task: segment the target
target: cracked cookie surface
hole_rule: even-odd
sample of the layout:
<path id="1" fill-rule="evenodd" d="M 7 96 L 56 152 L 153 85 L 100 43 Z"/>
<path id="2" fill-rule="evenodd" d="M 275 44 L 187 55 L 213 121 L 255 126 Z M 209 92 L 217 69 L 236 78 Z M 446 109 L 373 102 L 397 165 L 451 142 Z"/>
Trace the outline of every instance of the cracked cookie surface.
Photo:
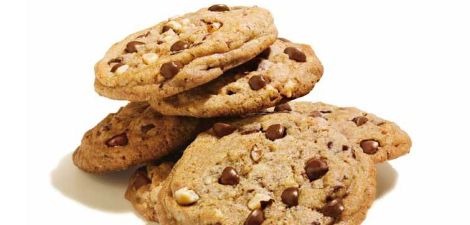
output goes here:
<path id="1" fill-rule="evenodd" d="M 118 112 L 110 114 L 93 128 L 86 132 L 82 139 L 81 145 L 77 148 L 73 154 L 73 161 L 75 165 L 86 172 L 95 173 L 102 173 L 122 170 L 130 167 L 136 165 L 157 159 L 186 146 L 197 135 L 200 123 L 200 119 L 185 117 L 163 116 L 151 109 L 147 103 L 139 102 L 133 102 L 121 108 Z"/>
<path id="2" fill-rule="evenodd" d="M 95 90 L 101 95 L 115 99 L 126 99 L 132 101 L 146 101 L 152 96 L 161 98 L 173 95 L 208 82 L 223 74 L 227 70 L 251 59 L 268 47 L 275 41 L 277 34 L 270 12 L 259 7 L 231 7 L 220 5 L 207 8 L 162 22 L 154 26 L 130 35 L 123 40 L 113 45 L 99 62 L 95 66 Z"/>
<path id="3" fill-rule="evenodd" d="M 392 122 L 381 118 L 375 115 L 353 107 L 339 107 L 319 102 L 314 103 L 308 102 L 301 102 L 293 101 L 277 107 L 278 111 L 293 111 L 310 116 L 321 122 L 327 122 L 344 135 L 359 149 L 370 156 L 374 162 L 379 163 L 387 160 L 391 160 L 399 157 L 405 154 L 409 153 L 412 143 L 410 138 L 406 132 L 402 130 L 399 126 Z M 287 106 L 290 110 L 286 110 Z"/>
<path id="4" fill-rule="evenodd" d="M 375 197 L 375 167 L 371 159 L 351 144 L 346 137 L 325 123 L 318 123 L 315 119 L 296 113 L 271 113 L 266 115 L 259 115 L 228 123 L 216 123 L 211 130 L 200 134 L 184 152 L 182 158 L 178 161 L 162 186 L 158 195 L 156 207 L 160 224 L 164 225 L 209 224 L 239 225 L 282 224 L 358 224 L 363 220 L 367 210 Z M 328 148 L 330 142 L 335 144 Z M 349 146 L 345 151 L 344 146 Z"/>
<path id="5" fill-rule="evenodd" d="M 277 40 L 273 45 L 255 58 L 244 64 L 225 72 L 225 74 L 206 84 L 164 99 L 152 98 L 149 102 L 154 109 L 166 115 L 179 115 L 201 117 L 232 116 L 255 112 L 278 104 L 285 99 L 292 99 L 300 97 L 309 93 L 320 79 L 323 73 L 323 67 L 310 46 L 302 44 L 297 44 L 281 40 Z"/>

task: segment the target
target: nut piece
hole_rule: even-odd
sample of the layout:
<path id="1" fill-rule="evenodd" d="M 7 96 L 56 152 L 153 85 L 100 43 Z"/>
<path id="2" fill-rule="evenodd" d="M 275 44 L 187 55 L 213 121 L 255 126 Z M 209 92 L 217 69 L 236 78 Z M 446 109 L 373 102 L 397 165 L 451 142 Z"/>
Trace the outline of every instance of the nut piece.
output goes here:
<path id="1" fill-rule="evenodd" d="M 290 79 L 285 83 L 283 93 L 280 94 L 282 94 L 286 97 L 288 98 L 292 97 L 293 92 L 295 89 L 295 83 Z"/>
<path id="2" fill-rule="evenodd" d="M 181 188 L 174 193 L 174 197 L 176 201 L 179 205 L 186 206 L 188 206 L 193 204 L 199 200 L 199 196 L 192 190 L 191 190 L 186 187 L 182 187 L 184 188 Z"/>
<path id="3" fill-rule="evenodd" d="M 166 25 L 167 26 L 176 31 L 177 31 L 181 30 L 182 26 L 181 24 L 176 21 L 172 20 L 173 21 L 169 21 Z"/>
<path id="4" fill-rule="evenodd" d="M 258 193 L 256 193 L 254 197 L 249 201 L 247 205 L 249 209 L 251 209 L 252 210 L 261 208 L 261 202 L 268 202 L 272 199 L 271 198 L 269 195 Z"/>
<path id="5" fill-rule="evenodd" d="M 254 146 L 251 151 L 250 154 L 251 159 L 255 162 L 259 162 L 262 156 L 262 151 L 256 146 Z"/>
<path id="6" fill-rule="evenodd" d="M 147 64 L 151 64 L 155 63 L 158 59 L 158 55 L 155 53 L 147 53 L 143 55 L 142 54 L 143 61 Z"/>

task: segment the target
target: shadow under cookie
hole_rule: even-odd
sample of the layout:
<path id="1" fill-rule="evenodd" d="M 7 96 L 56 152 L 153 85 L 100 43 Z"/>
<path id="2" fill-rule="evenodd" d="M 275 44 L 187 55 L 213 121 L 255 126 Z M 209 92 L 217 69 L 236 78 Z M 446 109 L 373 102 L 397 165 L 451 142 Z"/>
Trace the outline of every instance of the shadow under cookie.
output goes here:
<path id="1" fill-rule="evenodd" d="M 128 212 L 133 210 L 131 205 L 125 200 L 124 195 L 130 175 L 134 170 L 133 168 L 117 173 L 102 175 L 96 175 L 85 173 L 74 166 L 71 154 L 66 154 L 62 159 L 57 166 L 51 173 L 51 182 L 53 186 L 65 196 L 82 204 L 95 209 L 112 212 Z"/>
<path id="2" fill-rule="evenodd" d="M 376 165 L 377 171 L 377 186 L 376 199 L 379 199 L 384 196 L 394 188 L 396 184 L 398 178 L 398 174 L 397 172 L 392 166 L 389 162 L 385 162 Z"/>

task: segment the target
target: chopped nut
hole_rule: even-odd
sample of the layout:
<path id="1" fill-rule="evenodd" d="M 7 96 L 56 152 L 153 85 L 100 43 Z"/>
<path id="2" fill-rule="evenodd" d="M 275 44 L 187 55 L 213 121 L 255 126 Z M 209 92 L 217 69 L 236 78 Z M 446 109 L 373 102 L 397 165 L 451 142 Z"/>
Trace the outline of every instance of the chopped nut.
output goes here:
<path id="1" fill-rule="evenodd" d="M 172 20 L 173 21 L 169 21 L 166 25 L 170 27 L 174 30 L 177 31 L 181 30 L 182 26 L 181 24 L 176 21 Z"/>
<path id="2" fill-rule="evenodd" d="M 256 209 L 261 208 L 261 202 L 268 202 L 271 198 L 270 196 L 265 194 L 257 193 L 248 203 L 247 205 L 249 209 L 253 210 Z"/>
<path id="3" fill-rule="evenodd" d="M 158 59 L 158 55 L 155 53 L 147 53 L 143 55 L 142 54 L 143 61 L 147 64 L 151 64 L 155 63 Z"/>
<path id="4" fill-rule="evenodd" d="M 128 70 L 129 66 L 125 64 L 121 66 L 116 69 L 115 73 L 118 75 L 119 75 L 124 73 Z"/>
<path id="5" fill-rule="evenodd" d="M 295 88 L 295 84 L 292 80 L 288 80 L 284 86 L 284 89 L 282 94 L 287 97 L 289 98 L 292 97 L 292 93 Z"/>
<path id="6" fill-rule="evenodd" d="M 187 25 L 190 24 L 190 20 L 187 18 L 185 18 L 181 20 L 181 22 L 183 25 Z"/>
<path id="7" fill-rule="evenodd" d="M 251 151 L 250 154 L 252 160 L 256 162 L 259 162 L 262 156 L 262 153 L 260 149 L 259 150 L 257 146 L 254 146 Z"/>
<path id="8" fill-rule="evenodd" d="M 182 187 L 184 188 L 181 188 L 174 193 L 174 197 L 176 201 L 179 205 L 186 206 L 193 204 L 199 200 L 199 196 L 192 190 L 191 190 L 186 187 Z"/>

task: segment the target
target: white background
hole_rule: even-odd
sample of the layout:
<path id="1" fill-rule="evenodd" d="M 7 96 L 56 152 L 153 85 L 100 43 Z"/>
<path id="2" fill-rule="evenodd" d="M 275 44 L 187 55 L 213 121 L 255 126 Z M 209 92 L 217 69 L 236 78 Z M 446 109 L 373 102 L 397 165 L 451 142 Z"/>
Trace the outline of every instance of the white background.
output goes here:
<path id="1" fill-rule="evenodd" d="M 462 1 L 290 1 L 225 1 L 231 5 L 257 5 L 267 8 L 273 13 L 280 35 L 294 41 L 311 44 L 324 64 L 325 73 L 320 83 L 304 100 L 319 101 L 345 106 L 355 106 L 396 122 L 409 133 L 413 140 L 412 152 L 407 156 L 379 166 L 379 197 L 370 210 L 364 224 L 468 224 L 469 180 L 470 122 L 469 98 L 470 56 L 470 7 Z M 97 177 L 85 174 L 72 166 L 70 154 L 79 144 L 83 133 L 106 115 L 125 103 L 99 97 L 93 90 L 94 63 L 101 58 L 110 45 L 133 32 L 145 28 L 169 17 L 212 5 L 210 1 L 48 1 L 44 0 L 2 6 L 1 89 L 2 106 L 1 119 L 2 208 L 0 224 L 65 224 L 69 225 L 146 224 L 123 198 L 128 173 Z"/>

